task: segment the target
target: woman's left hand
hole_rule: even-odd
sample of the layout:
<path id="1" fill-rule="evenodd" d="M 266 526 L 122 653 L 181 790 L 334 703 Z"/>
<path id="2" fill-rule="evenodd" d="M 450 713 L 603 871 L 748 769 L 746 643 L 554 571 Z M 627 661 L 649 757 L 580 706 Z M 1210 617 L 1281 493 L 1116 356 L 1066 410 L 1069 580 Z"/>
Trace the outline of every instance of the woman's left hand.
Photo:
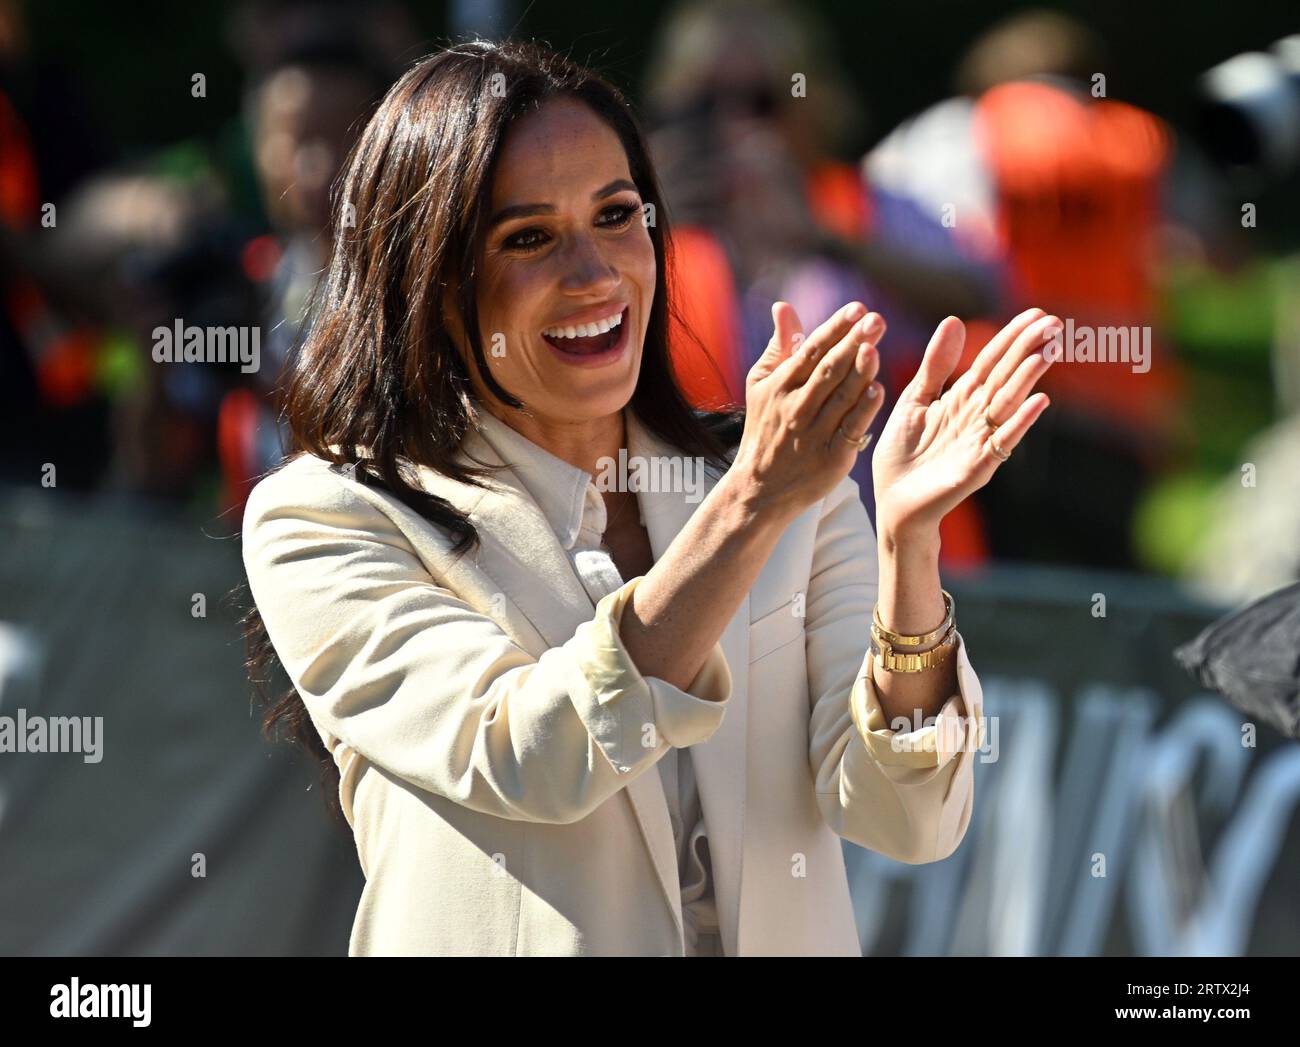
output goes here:
<path id="1" fill-rule="evenodd" d="M 902 392 L 885 425 L 873 456 L 873 478 L 876 497 L 878 534 L 891 541 L 910 538 L 937 539 L 939 521 L 968 496 L 986 484 L 1001 463 L 993 444 L 1009 455 L 1049 403 L 1046 393 L 1028 394 L 1053 362 L 1041 351 L 1060 319 L 1035 308 L 1018 315 L 987 343 L 968 370 L 945 392 L 943 388 L 961 356 L 966 328 L 956 317 L 948 317 L 937 328 L 914 378 Z M 998 427 L 992 430 L 985 420 L 985 411 Z"/>

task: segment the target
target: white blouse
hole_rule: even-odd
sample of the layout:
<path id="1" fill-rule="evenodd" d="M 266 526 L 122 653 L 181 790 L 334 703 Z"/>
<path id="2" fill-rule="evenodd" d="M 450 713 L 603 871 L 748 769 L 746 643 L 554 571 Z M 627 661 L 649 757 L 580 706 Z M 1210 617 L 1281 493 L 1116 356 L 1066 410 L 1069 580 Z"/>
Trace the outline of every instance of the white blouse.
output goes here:
<path id="1" fill-rule="evenodd" d="M 478 427 L 483 436 L 512 468 L 542 511 L 568 555 L 593 604 L 625 583 L 602 539 L 607 523 L 605 504 L 593 476 L 545 450 L 485 410 L 479 410 Z M 677 850 L 686 956 L 724 956 L 714 896 L 706 827 L 688 748 L 670 748 L 658 762 Z"/>

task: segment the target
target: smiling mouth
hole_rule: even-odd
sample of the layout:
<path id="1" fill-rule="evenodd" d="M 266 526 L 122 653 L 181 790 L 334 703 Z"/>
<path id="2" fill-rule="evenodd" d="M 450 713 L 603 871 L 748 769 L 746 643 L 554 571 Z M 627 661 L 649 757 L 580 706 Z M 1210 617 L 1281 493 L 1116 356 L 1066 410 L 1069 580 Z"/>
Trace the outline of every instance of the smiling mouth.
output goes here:
<path id="1" fill-rule="evenodd" d="M 622 311 L 593 323 L 571 326 L 558 326 L 546 329 L 541 333 L 544 340 L 559 351 L 579 355 L 591 355 L 610 350 L 617 344 L 622 334 L 622 326 L 627 316 L 627 306 Z"/>

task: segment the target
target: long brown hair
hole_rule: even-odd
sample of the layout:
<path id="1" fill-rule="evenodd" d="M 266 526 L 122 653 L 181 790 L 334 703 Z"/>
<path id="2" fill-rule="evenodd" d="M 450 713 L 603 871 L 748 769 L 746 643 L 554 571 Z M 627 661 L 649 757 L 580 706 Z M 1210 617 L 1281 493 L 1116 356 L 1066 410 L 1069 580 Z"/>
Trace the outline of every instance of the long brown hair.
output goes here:
<path id="1" fill-rule="evenodd" d="M 305 452 L 334 463 L 355 465 L 355 478 L 383 489 L 456 538 L 455 552 L 461 555 L 478 545 L 477 529 L 452 504 L 409 483 L 399 466 L 404 458 L 476 487 L 487 468 L 465 468 L 454 459 L 473 415 L 470 376 L 442 317 L 442 289 L 452 289 L 477 368 L 492 396 L 515 408 L 523 404 L 497 382 L 485 360 L 478 327 L 476 257 L 498 152 L 511 122 L 551 97 L 568 96 L 584 102 L 619 135 L 643 203 L 654 205 L 650 227 L 658 275 L 632 407 L 650 430 L 689 456 L 698 456 L 725 472 L 727 451 L 738 439 L 744 411 L 694 412 L 674 380 L 668 348 L 670 311 L 678 330 L 685 332 L 668 287 L 668 213 L 637 121 L 619 91 L 597 75 L 537 43 L 476 41 L 452 46 L 416 62 L 385 95 L 349 153 L 333 204 L 333 251 L 328 268 L 313 297 L 311 326 L 290 361 L 279 407 L 292 438 L 290 458 Z M 327 803 L 341 822 L 338 768 L 316 731 L 301 697 L 292 686 L 277 698 L 268 691 L 276 657 L 260 615 L 249 599 L 243 625 L 249 676 L 264 707 L 263 732 L 301 744 L 318 763 Z"/>

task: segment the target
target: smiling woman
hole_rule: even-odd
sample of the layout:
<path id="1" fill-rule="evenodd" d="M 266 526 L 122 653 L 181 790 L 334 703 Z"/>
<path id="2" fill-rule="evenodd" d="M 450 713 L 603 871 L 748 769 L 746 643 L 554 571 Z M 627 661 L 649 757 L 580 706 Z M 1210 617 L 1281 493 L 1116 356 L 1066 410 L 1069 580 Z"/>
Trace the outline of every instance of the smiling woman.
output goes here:
<path id="1" fill-rule="evenodd" d="M 506 348 L 488 357 L 498 379 L 534 408 L 536 416 L 568 418 L 578 406 L 576 421 L 617 420 L 635 390 L 656 287 L 656 256 L 650 228 L 642 219 L 643 196 L 629 169 L 628 152 L 616 131 L 584 102 L 561 94 L 514 122 L 505 136 L 494 171 L 489 208 L 492 212 L 483 247 L 480 325 Z M 532 419 L 522 429 L 536 440 L 538 420 Z"/>
<path id="2" fill-rule="evenodd" d="M 1037 348 L 1054 319 L 1032 310 L 1009 324 L 946 392 L 963 340 L 959 321 L 945 320 L 886 426 L 874 458 L 881 547 L 849 473 L 883 397 L 876 376 L 884 319 L 853 302 L 805 337 L 790 305 L 775 303 L 773 340 L 746 380 L 746 407 L 709 425 L 686 404 L 668 361 L 668 220 L 641 134 L 625 102 L 607 82 L 535 44 L 472 42 L 421 60 L 390 90 L 358 140 L 337 195 L 334 250 L 309 335 L 295 358 L 284 402 L 295 454 L 254 488 L 244 514 L 244 560 L 255 605 L 246 621 L 254 681 L 277 654 L 294 687 L 265 714 L 267 732 L 282 726 L 321 759 L 367 875 L 348 950 L 353 954 L 860 955 L 840 838 L 914 864 L 948 857 L 972 818 L 974 752 L 981 744 L 982 695 L 937 572 L 938 521 L 989 477 L 1046 404 L 1029 391 L 1046 366 Z M 704 484 L 598 484 L 601 463 L 630 460 L 704 462 Z"/>
<path id="3" fill-rule="evenodd" d="M 314 609 L 318 626 L 346 604 L 326 589 L 332 558 L 310 555 L 311 568 L 292 581 L 278 564 L 287 547 L 273 540 L 277 522 L 287 540 L 316 520 L 320 493 L 347 496 L 353 482 L 388 513 L 399 507 L 425 530 L 408 554 L 437 535 L 438 554 L 422 553 L 420 587 L 432 599 L 447 579 L 431 566 L 479 546 L 482 520 L 469 513 L 492 469 L 460 452 L 499 411 L 521 433 L 534 433 L 541 418 L 603 427 L 598 442 L 616 456 L 625 439 L 619 411 L 630 405 L 644 429 L 689 461 L 725 471 L 727 447 L 691 409 L 672 378 L 667 342 L 670 302 L 663 272 L 670 225 L 639 129 L 625 101 L 605 82 L 544 49 L 523 43 L 471 43 L 449 49 L 416 63 L 390 90 L 351 151 L 335 203 L 335 251 L 315 303 L 316 320 L 294 360 L 282 407 L 293 437 L 294 461 L 262 481 L 245 517 L 245 552 L 255 604 L 244 619 L 252 679 L 267 702 L 266 733 L 288 735 L 318 759 L 332 808 L 352 823 L 365 869 L 387 864 L 361 847 L 379 823 L 356 808 L 390 774 L 409 769 L 400 749 L 401 697 L 416 681 L 409 680 L 356 726 L 395 714 L 391 736 L 370 746 L 323 708 L 300 659 L 331 661 L 353 657 L 342 633 L 320 633 L 280 609 L 283 598 Z M 601 548 L 617 547 L 629 578 L 648 568 L 652 553 L 634 512 L 629 522 L 641 532 L 630 540 L 624 519 L 604 531 Z M 485 680 L 441 698 L 430 689 L 412 711 L 418 717 L 452 716 L 463 702 L 468 715 L 483 716 Z M 435 927 L 416 929 L 421 951 L 472 951 L 475 931 L 456 926 L 451 903 Z M 284 485 L 303 462 L 334 464 L 348 485 L 315 489 L 295 507 Z M 458 758 L 450 738 L 441 752 L 427 741 L 410 776 L 433 793 L 433 767 Z M 359 912 L 351 952 L 412 949 L 365 926 Z M 413 903 L 374 874 L 366 887 L 405 921 Z M 262 690 L 278 654 L 295 685 L 276 699 Z M 550 802 L 541 788 L 512 806 L 507 818 Z M 635 494 L 621 488 L 605 495 L 618 518 Z M 450 623 L 428 633 L 455 651 L 456 633 Z M 361 612 L 372 632 L 384 607 L 378 597 Z M 514 702 L 514 730 L 527 725 L 524 696 Z M 518 637 L 519 624 L 507 618 L 499 641 Z M 489 583 L 495 609 L 509 578 Z M 362 525 L 383 541 L 383 516 Z M 284 496 L 272 510 L 258 515 L 278 486 Z M 481 951 L 511 951 L 515 944 L 495 941 Z M 539 557 L 526 546 L 514 551 L 526 563 Z M 507 645 L 519 657 L 530 643 Z M 643 222 L 648 204 L 659 220 Z"/>

